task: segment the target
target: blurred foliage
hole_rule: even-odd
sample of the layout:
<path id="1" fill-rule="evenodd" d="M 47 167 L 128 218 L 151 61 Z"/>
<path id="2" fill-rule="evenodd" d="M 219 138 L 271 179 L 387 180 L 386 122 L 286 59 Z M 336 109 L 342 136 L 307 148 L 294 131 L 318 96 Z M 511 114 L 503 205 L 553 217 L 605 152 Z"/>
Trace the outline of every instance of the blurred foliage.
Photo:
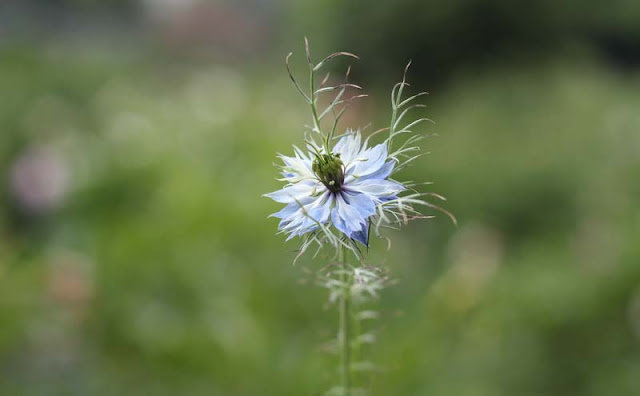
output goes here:
<path id="1" fill-rule="evenodd" d="M 637 1 L 619 0 L 606 2 L 569 0 L 515 1 L 493 0 L 399 0 L 370 6 L 370 2 L 362 0 L 334 0 L 328 2 L 295 2 L 297 14 L 303 19 L 296 24 L 301 34 L 307 34 L 312 39 L 329 42 L 360 55 L 366 63 L 367 80 L 377 80 L 379 76 L 394 73 L 412 58 L 424 72 L 419 78 L 432 87 L 445 81 L 456 71 L 495 65 L 509 61 L 536 65 L 541 59 L 548 59 L 568 51 L 577 53 L 594 51 L 621 65 L 640 65 L 640 5 Z"/>
<path id="2" fill-rule="evenodd" d="M 0 51 L 0 170 L 4 176 L 0 193 L 0 395 L 271 395 L 316 394 L 330 387 L 337 366 L 323 344 L 334 336 L 335 311 L 325 306 L 325 291 L 306 283 L 306 270 L 324 267 L 323 257 L 292 266 L 296 241 L 284 245 L 274 220 L 265 218 L 279 206 L 259 195 L 278 188 L 273 155 L 301 142 L 307 114 L 283 70 L 252 63 L 240 66 L 166 55 L 156 48 L 120 57 L 113 48 L 68 48 L 63 45 L 4 46 Z M 431 153 L 406 171 L 406 179 L 435 181 L 434 190 L 450 198 L 446 205 L 459 218 L 458 228 L 442 216 L 391 233 L 391 251 L 376 241 L 369 260 L 386 263 L 400 284 L 386 291 L 379 307 L 383 314 L 373 359 L 384 371 L 371 377 L 373 395 L 635 395 L 640 387 L 640 189 L 640 74 L 632 68 L 622 73 L 596 51 L 558 53 L 551 50 L 529 62 L 513 61 L 506 50 L 486 65 L 481 57 L 453 49 L 506 47 L 532 54 L 559 38 L 587 37 L 596 25 L 633 43 L 637 35 L 634 3 L 614 2 L 604 11 L 567 2 L 531 4 L 527 15 L 517 3 L 487 2 L 481 6 L 503 10 L 505 24 L 460 18 L 480 6 L 475 1 L 427 2 L 419 10 L 405 1 L 356 8 L 353 0 L 338 8 L 299 3 L 291 8 L 301 26 L 307 14 L 326 22 L 330 11 L 335 17 L 332 32 L 308 34 L 322 46 L 362 53 L 364 59 L 353 71 L 354 81 L 377 80 L 370 96 L 347 123 L 364 126 L 372 115 L 378 129 L 388 121 L 388 92 L 409 57 L 416 59 L 409 73 L 410 82 L 441 79 L 436 93 L 427 98 L 425 114 L 438 122 L 424 131 L 441 135 L 424 144 Z M 301 61 L 300 37 L 294 36 L 296 55 Z M 411 89 L 431 88 L 417 82 Z M 482 23 L 496 27 L 486 32 Z"/>

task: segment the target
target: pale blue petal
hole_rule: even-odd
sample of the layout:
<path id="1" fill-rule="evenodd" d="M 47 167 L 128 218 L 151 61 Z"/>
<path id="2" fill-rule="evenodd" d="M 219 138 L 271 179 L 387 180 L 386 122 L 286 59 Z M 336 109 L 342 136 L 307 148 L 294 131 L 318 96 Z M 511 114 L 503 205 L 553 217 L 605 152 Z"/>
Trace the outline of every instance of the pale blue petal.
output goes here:
<path id="1" fill-rule="evenodd" d="M 322 195 L 307 199 L 303 205 L 302 202 L 289 205 L 277 214 L 288 215 L 280 223 L 279 229 L 284 231 L 290 233 L 289 237 L 303 234 L 312 231 L 318 227 L 318 223 L 324 223 L 328 220 L 332 199 L 330 192 L 326 191 Z"/>
<path id="2" fill-rule="evenodd" d="M 366 219 L 376 213 L 376 205 L 373 199 L 363 193 L 350 191 L 343 192 L 343 197 L 351 207 L 355 208 L 363 219 Z"/>
<path id="3" fill-rule="evenodd" d="M 387 149 L 386 144 L 379 144 L 371 149 L 365 150 L 357 157 L 353 163 L 353 170 L 351 173 L 357 178 L 362 178 L 376 172 L 385 165 L 387 158 Z"/>
<path id="4" fill-rule="evenodd" d="M 334 207 L 331 211 L 331 219 L 332 223 L 335 227 L 337 229 L 344 234 L 348 236 L 350 235 L 350 231 L 348 229 L 344 220 L 340 217 L 339 212 L 337 207 Z"/>
<path id="5" fill-rule="evenodd" d="M 357 132 L 342 137 L 334 147 L 332 151 L 339 154 L 341 159 L 343 163 L 348 164 L 356 159 L 361 150 L 361 135 Z"/>
<path id="6" fill-rule="evenodd" d="M 379 199 L 381 202 L 385 202 L 397 199 L 398 198 L 397 195 L 388 195 L 390 196 L 379 197 Z"/>
<path id="7" fill-rule="evenodd" d="M 388 161 L 381 167 L 376 171 L 362 178 L 369 179 L 385 179 L 390 176 L 393 171 L 395 167 L 395 161 Z"/>
<path id="8" fill-rule="evenodd" d="M 284 219 L 294 214 L 301 207 L 296 203 L 292 204 L 289 204 L 283 208 L 283 209 L 278 212 L 272 214 L 268 217 L 274 217 L 282 219 Z"/>
<path id="9" fill-rule="evenodd" d="M 352 233 L 351 238 L 359 242 L 368 247 L 369 228 L 368 223 L 363 225 L 360 231 Z"/>
<path id="10" fill-rule="evenodd" d="M 340 216 L 345 222 L 346 226 L 349 231 L 347 235 L 351 236 L 351 233 L 361 230 L 361 224 L 365 222 L 366 220 L 354 206 L 348 204 L 341 196 L 336 196 L 336 205 Z"/>
<path id="11" fill-rule="evenodd" d="M 277 202 L 286 204 L 295 203 L 306 197 L 312 196 L 314 192 L 320 189 L 320 183 L 315 181 L 305 180 L 268 194 L 264 194 L 264 196 L 272 199 Z"/>
<path id="12" fill-rule="evenodd" d="M 376 171 L 370 174 L 364 176 L 356 177 L 353 174 L 353 168 L 347 171 L 345 175 L 345 184 L 348 188 L 348 186 L 361 180 L 374 179 L 378 179 L 382 180 L 388 178 L 392 172 L 395 166 L 395 161 L 388 161 L 380 168 Z"/>
<path id="13" fill-rule="evenodd" d="M 389 180 L 371 179 L 367 179 L 363 180 L 358 180 L 348 185 L 349 190 L 364 193 L 379 198 L 391 195 L 395 195 L 406 189 L 403 185 Z"/>
<path id="14" fill-rule="evenodd" d="M 332 194 L 326 192 L 323 197 L 322 201 L 314 207 L 309 210 L 309 216 L 310 216 L 320 223 L 325 223 L 329 218 L 334 199 Z"/>
<path id="15" fill-rule="evenodd" d="M 313 178 L 314 176 L 312 169 L 312 165 L 310 160 L 305 156 L 301 156 L 297 151 L 295 156 L 291 157 L 280 154 L 279 157 L 284 163 L 283 176 L 287 179 L 292 179 L 293 182 L 300 180 Z"/>
<path id="16" fill-rule="evenodd" d="M 331 215 L 332 223 L 337 229 L 350 238 L 357 240 L 367 246 L 368 240 L 367 234 L 368 228 L 368 223 L 365 217 L 361 215 L 356 206 L 348 204 L 342 197 L 338 196 L 336 198 L 336 205 L 333 209 Z"/>
<path id="17" fill-rule="evenodd" d="M 305 207 L 306 214 L 301 211 L 302 220 L 299 227 L 299 233 L 302 234 L 318 228 L 318 223 L 322 224 L 327 222 L 330 215 L 332 204 L 333 206 L 333 196 L 328 192 L 324 192 L 326 193 L 312 204 Z"/>

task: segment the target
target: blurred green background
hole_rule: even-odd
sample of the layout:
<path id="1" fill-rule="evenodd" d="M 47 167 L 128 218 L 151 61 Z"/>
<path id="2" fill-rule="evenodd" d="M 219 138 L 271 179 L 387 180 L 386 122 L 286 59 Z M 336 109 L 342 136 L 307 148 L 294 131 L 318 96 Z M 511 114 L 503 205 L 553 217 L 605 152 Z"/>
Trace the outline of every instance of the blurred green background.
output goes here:
<path id="1" fill-rule="evenodd" d="M 317 58 L 335 51 L 351 51 L 362 57 L 353 64 L 352 79 L 371 96 L 355 107 L 342 127 L 373 124 L 372 131 L 388 124 L 389 93 L 410 58 L 412 91 L 429 90 L 423 114 L 437 121 L 423 131 L 440 135 L 424 143 L 429 155 L 404 172 L 405 179 L 435 181 L 434 190 L 450 198 L 444 206 L 458 216 L 457 228 L 443 215 L 393 233 L 390 253 L 378 241 L 367 260 L 388 265 L 399 284 L 385 291 L 378 307 L 382 314 L 372 360 L 384 369 L 371 379 L 372 395 L 492 396 L 497 395 L 640 395 L 640 3 L 634 0 L 591 1 L 401 0 L 391 2 L 263 0 L 224 1 L 176 0 L 71 1 L 4 0 L 0 5 L 0 273 L 0 395 L 319 395 L 334 384 L 335 358 L 322 350 L 334 333 L 335 315 L 324 290 L 299 282 L 327 263 L 307 258 L 292 266 L 297 241 L 286 244 L 269 215 L 280 206 L 260 196 L 278 188 L 274 155 L 300 143 L 308 111 L 287 79 L 282 60 L 292 50 L 295 71 L 304 72 L 303 37 L 308 35 Z M 336 73 L 347 64 L 338 60 Z"/>

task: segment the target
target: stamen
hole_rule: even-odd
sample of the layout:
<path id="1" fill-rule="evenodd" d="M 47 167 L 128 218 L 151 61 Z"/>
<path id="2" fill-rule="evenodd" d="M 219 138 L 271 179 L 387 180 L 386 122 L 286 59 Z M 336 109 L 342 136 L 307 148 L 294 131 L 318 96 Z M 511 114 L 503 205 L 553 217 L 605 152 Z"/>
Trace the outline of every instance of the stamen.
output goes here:
<path id="1" fill-rule="evenodd" d="M 341 160 L 339 154 L 324 154 L 320 155 L 316 155 L 312 165 L 312 169 L 320 181 L 325 185 L 327 189 L 333 193 L 337 193 L 340 192 L 344 183 L 344 165 Z"/>

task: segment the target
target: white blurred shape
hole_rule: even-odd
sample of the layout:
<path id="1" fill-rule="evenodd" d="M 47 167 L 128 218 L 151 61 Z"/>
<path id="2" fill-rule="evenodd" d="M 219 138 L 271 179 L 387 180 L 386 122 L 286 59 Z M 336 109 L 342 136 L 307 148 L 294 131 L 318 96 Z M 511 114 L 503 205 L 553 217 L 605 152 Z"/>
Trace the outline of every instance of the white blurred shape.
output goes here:
<path id="1" fill-rule="evenodd" d="M 49 212 L 58 208 L 61 204 L 68 190 L 70 178 L 68 166 L 62 157 L 55 150 L 45 147 L 32 147 L 22 153 L 10 169 L 10 190 L 20 207 L 30 213 L 39 214 Z"/>

